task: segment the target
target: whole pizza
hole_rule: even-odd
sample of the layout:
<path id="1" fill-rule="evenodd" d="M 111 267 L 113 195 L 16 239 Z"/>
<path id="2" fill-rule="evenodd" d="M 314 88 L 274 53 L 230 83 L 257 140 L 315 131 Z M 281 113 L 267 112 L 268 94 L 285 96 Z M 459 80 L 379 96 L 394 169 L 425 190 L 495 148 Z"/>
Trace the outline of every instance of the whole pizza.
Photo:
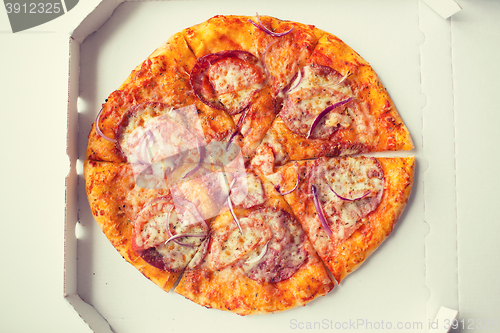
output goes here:
<path id="1" fill-rule="evenodd" d="M 173 290 L 202 306 L 230 311 L 242 315 L 277 312 L 301 305 L 329 292 L 360 265 L 390 234 L 409 198 L 413 179 L 414 157 L 378 157 L 376 152 L 409 150 L 414 148 L 409 133 L 386 90 L 370 65 L 336 36 L 309 25 L 258 15 L 254 17 L 240 16 L 217 16 L 173 35 L 136 68 L 119 88 L 111 93 L 99 112 L 90 132 L 84 167 L 86 189 L 92 213 L 106 236 L 125 259 L 165 291 Z"/>

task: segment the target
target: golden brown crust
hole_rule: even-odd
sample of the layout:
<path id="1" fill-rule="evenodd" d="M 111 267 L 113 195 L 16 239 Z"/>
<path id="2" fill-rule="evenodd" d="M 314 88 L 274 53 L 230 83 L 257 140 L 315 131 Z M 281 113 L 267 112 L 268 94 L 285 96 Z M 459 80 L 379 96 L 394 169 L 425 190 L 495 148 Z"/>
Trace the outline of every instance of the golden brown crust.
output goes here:
<path id="1" fill-rule="evenodd" d="M 263 314 L 286 310 L 300 305 L 304 305 L 318 296 L 322 296 L 329 292 L 334 286 L 325 268 L 307 238 L 304 242 L 304 247 L 307 254 L 307 261 L 288 279 L 275 283 L 259 283 L 242 274 L 241 270 L 234 266 L 230 266 L 219 270 L 212 270 L 207 260 L 196 269 L 186 269 L 175 291 L 189 299 L 204 306 L 234 312 L 240 315 Z M 282 197 L 278 195 L 272 184 L 263 178 L 267 199 L 263 206 L 283 210 L 292 215 L 291 210 Z M 233 218 L 228 210 L 218 216 L 211 226 L 212 230 L 234 223 Z M 236 215 L 241 217 L 248 216 L 252 210 L 262 209 L 262 205 L 251 209 L 235 209 Z"/>
<path id="2" fill-rule="evenodd" d="M 90 132 L 84 167 L 85 183 L 92 213 L 106 236 L 123 257 L 147 277 L 167 292 L 171 289 L 181 273 L 173 273 L 156 268 L 146 262 L 131 246 L 133 223 L 140 210 L 152 199 L 171 195 L 168 189 L 141 189 L 135 182 L 131 166 L 126 161 L 114 139 L 117 127 L 126 111 L 132 106 L 143 103 L 160 102 L 168 108 L 178 108 L 195 104 L 206 142 L 234 140 L 241 147 L 248 169 L 250 160 L 262 146 L 275 155 L 269 170 L 293 160 L 303 167 L 321 157 L 347 155 L 363 152 L 412 149 L 413 145 L 409 133 L 388 94 L 370 65 L 348 46 L 335 36 L 309 25 L 281 20 L 266 16 L 260 17 L 263 26 L 277 33 L 291 32 L 280 37 L 273 37 L 256 27 L 257 17 L 235 16 L 215 16 L 207 21 L 186 29 L 172 36 L 142 63 L 136 67 L 122 85 L 107 98 L 99 118 L 99 128 L 110 141 L 98 134 L 94 123 Z M 291 277 L 276 283 L 255 281 L 242 274 L 241 268 L 229 266 L 216 271 L 206 264 L 186 270 L 175 291 L 203 306 L 231 311 L 243 315 L 282 311 L 308 302 L 329 292 L 333 287 L 327 268 L 339 282 L 357 268 L 389 235 L 402 212 L 410 194 L 413 178 L 414 158 L 377 158 L 385 174 L 385 188 L 381 204 L 352 235 L 328 253 L 317 251 L 309 239 L 304 242 L 308 260 Z M 343 75 L 351 73 L 345 80 L 354 93 L 361 112 L 369 114 L 371 131 L 367 132 L 363 129 L 339 130 L 328 140 L 308 139 L 291 131 L 279 115 L 287 91 L 302 68 L 311 65 L 327 66 Z M 240 50 L 252 53 L 258 60 L 266 77 L 248 107 L 236 114 L 204 104 L 197 96 L 191 84 L 190 72 L 201 57 L 214 52 Z M 310 198 L 302 196 L 300 188 L 282 197 L 264 175 L 270 173 L 255 169 L 264 184 L 267 199 L 263 206 L 282 210 L 297 217 L 307 235 L 308 229 L 303 217 L 315 210 Z M 284 179 L 280 191 L 292 190 L 298 176 L 289 163 L 278 170 Z M 227 210 L 210 223 L 212 230 L 233 221 L 231 214 Z M 248 216 L 254 209 L 235 209 L 236 215 Z"/>
<path id="3" fill-rule="evenodd" d="M 241 315 L 264 314 L 287 310 L 307 303 L 317 297 L 325 295 L 332 289 L 333 285 L 320 261 L 316 259 L 312 259 L 290 278 L 284 281 L 273 284 L 263 285 L 240 274 L 236 269 L 230 268 L 216 272 L 204 269 L 190 270 L 185 271 L 183 277 L 174 291 L 199 304 L 211 308 L 230 311 Z"/>

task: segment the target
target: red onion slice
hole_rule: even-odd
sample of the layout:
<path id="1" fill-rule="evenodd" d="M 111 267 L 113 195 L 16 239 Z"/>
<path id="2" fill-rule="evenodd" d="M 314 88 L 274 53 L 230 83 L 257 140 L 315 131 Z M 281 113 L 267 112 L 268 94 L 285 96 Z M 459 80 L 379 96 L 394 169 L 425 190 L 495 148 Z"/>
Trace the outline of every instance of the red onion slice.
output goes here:
<path id="1" fill-rule="evenodd" d="M 299 182 L 299 177 L 298 164 L 294 164 L 297 166 L 296 172 L 297 180 L 295 185 L 291 190 L 284 192 L 280 192 L 280 185 L 276 185 L 275 188 L 280 195 L 286 195 L 291 193 L 297 189 Z"/>
<path id="2" fill-rule="evenodd" d="M 239 229 L 240 234 L 243 235 L 242 229 L 239 221 L 233 209 L 233 208 L 230 197 L 228 196 L 227 200 L 229 208 L 230 211 L 233 217 L 233 218 Z"/>
<path id="3" fill-rule="evenodd" d="M 340 84 L 346 80 L 351 74 L 350 70 L 349 72 L 348 70 L 347 73 L 343 76 L 342 77 L 339 81 L 333 83 L 329 83 L 321 85 L 321 87 L 335 86 Z"/>
<path id="4" fill-rule="evenodd" d="M 171 206 L 171 207 L 167 213 L 166 222 L 166 230 L 168 237 L 169 237 L 165 243 L 165 244 L 170 240 L 172 240 L 179 245 L 183 246 L 187 246 L 186 245 L 180 242 L 175 238 L 172 237 L 174 236 L 170 231 L 170 227 L 169 229 L 170 223 L 169 224 L 170 216 L 170 215 L 173 209 L 173 206 Z"/>
<path id="5" fill-rule="evenodd" d="M 245 261 L 245 264 L 250 264 L 255 263 L 259 261 L 265 256 L 268 251 L 268 249 L 269 241 L 267 241 L 262 250 L 260 254 L 256 257 L 252 259 Z"/>
<path id="6" fill-rule="evenodd" d="M 198 266 L 202 263 L 208 251 L 208 247 L 210 240 L 210 235 L 209 233 L 198 249 L 197 252 L 190 262 L 188 266 L 188 269 L 196 268 Z"/>
<path id="7" fill-rule="evenodd" d="M 232 141 L 237 134 L 240 133 L 239 129 L 237 128 L 231 135 L 227 143 L 225 151 L 227 152 L 228 151 Z"/>
<path id="8" fill-rule="evenodd" d="M 317 191 L 316 186 L 312 185 L 311 186 L 311 190 L 313 195 L 313 199 L 315 206 L 316 211 L 318 215 L 318 217 L 329 238 L 331 238 L 333 234 L 327 222 L 322 210 Z"/>
<path id="9" fill-rule="evenodd" d="M 270 48 L 279 40 L 274 40 L 273 42 L 267 45 L 261 57 L 261 61 L 264 67 L 264 69 L 266 73 L 266 75 L 270 75 L 270 72 L 266 64 L 266 61 L 265 61 Z"/>
<path id="10" fill-rule="evenodd" d="M 204 238 L 208 235 L 206 233 L 200 234 L 187 233 L 183 234 L 181 234 L 183 233 L 172 236 L 165 241 L 165 246 L 168 242 L 173 241 L 182 246 L 191 247 L 195 247 L 195 245 L 193 244 L 182 243 L 178 241 L 176 241 L 176 239 L 184 237 L 193 237 Z"/>
<path id="11" fill-rule="evenodd" d="M 204 237 L 208 234 L 204 233 L 200 234 L 188 233 L 173 235 L 170 231 L 169 225 L 170 215 L 173 209 L 173 205 L 167 213 L 166 228 L 167 234 L 169 238 L 165 242 L 166 245 L 169 241 L 173 241 L 179 245 L 183 246 L 192 247 L 195 245 L 191 244 L 183 243 L 177 240 L 178 238 L 185 237 Z M 192 214 L 197 218 L 202 218 L 204 228 L 208 231 L 208 226 L 205 222 L 192 203 L 179 197 L 176 197 L 176 201 L 181 201 L 185 205 L 192 205 L 191 209 L 188 211 Z M 193 212 L 193 208 L 194 206 L 194 214 Z"/>
<path id="12" fill-rule="evenodd" d="M 236 129 L 235 130 L 231 135 L 227 143 L 226 149 L 226 153 L 228 151 L 231 143 L 235 136 L 239 133 L 241 134 L 241 130 L 240 130 L 244 120 L 247 114 L 248 109 L 249 105 L 242 110 L 243 114 L 240 117 L 236 125 Z"/>
<path id="13" fill-rule="evenodd" d="M 111 142 L 115 143 L 118 141 L 115 139 L 110 138 L 103 134 L 99 127 L 99 121 L 101 114 L 103 110 L 103 108 L 102 107 L 98 114 L 95 121 L 95 126 L 97 134 L 103 138 Z"/>
<path id="14" fill-rule="evenodd" d="M 231 193 L 231 189 L 235 183 L 236 182 L 236 178 L 234 178 L 230 184 L 229 187 L 229 191 L 227 199 L 228 206 L 233 218 L 239 229 L 240 234 L 243 235 L 242 229 L 239 221 L 234 211 L 230 197 Z"/>
<path id="15" fill-rule="evenodd" d="M 371 192 L 369 189 L 365 194 L 360 197 L 351 199 L 340 196 L 336 191 L 334 191 L 332 187 L 328 184 L 327 184 L 331 191 L 338 197 L 342 200 L 347 201 L 353 201 L 360 200 L 364 198 L 370 194 Z"/>
<path id="16" fill-rule="evenodd" d="M 303 73 L 303 69 L 300 69 L 297 74 L 294 81 L 292 82 L 292 86 L 291 86 L 283 93 L 287 94 L 291 91 L 298 87 L 302 81 L 303 77 L 304 77 Z"/>
<path id="17" fill-rule="evenodd" d="M 264 26 L 259 17 L 258 13 L 256 13 L 256 18 L 257 16 L 258 23 L 256 23 L 250 19 L 248 19 L 249 22 L 259 29 L 268 34 L 274 37 L 281 37 L 286 35 L 290 33 L 294 30 L 294 27 L 287 31 L 282 33 L 277 33 L 273 32 Z"/>
<path id="18" fill-rule="evenodd" d="M 170 215 L 174 207 L 173 205 L 171 206 L 170 207 L 170 208 L 167 213 L 166 221 L 165 225 L 168 236 L 171 237 L 172 235 L 170 231 L 169 225 L 170 227 L 169 219 L 170 221 Z"/>
<path id="19" fill-rule="evenodd" d="M 353 100 L 353 96 L 349 98 L 334 104 L 326 108 L 317 116 L 312 125 L 308 133 L 306 138 L 309 138 L 318 124 L 319 124 L 322 118 L 331 111 Z"/>
<path id="20" fill-rule="evenodd" d="M 334 85 L 338 85 L 340 84 L 347 79 L 347 77 L 351 75 L 351 73 L 352 72 L 348 71 L 347 72 L 339 81 L 334 84 Z"/>

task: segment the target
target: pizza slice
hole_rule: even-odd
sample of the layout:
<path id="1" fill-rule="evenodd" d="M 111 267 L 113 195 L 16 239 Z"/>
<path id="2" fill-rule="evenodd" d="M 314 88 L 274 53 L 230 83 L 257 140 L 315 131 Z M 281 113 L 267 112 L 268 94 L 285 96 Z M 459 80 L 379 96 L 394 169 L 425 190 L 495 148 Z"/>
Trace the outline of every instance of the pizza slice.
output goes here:
<path id="1" fill-rule="evenodd" d="M 337 156 L 378 151 L 409 150 L 414 147 L 409 133 L 393 103 L 372 67 L 348 46 L 335 36 L 325 32 L 320 39 L 305 66 L 301 67 L 289 89 L 285 91 L 282 109 L 263 140 L 264 144 L 273 149 L 276 165 L 282 165 L 291 160 L 300 160 L 324 156 Z"/>
<path id="2" fill-rule="evenodd" d="M 278 168 L 275 173 L 268 173 L 267 178 L 274 183 L 278 191 L 282 194 L 301 224 L 317 252 L 334 277 L 339 282 L 363 263 L 366 258 L 383 242 L 390 233 L 404 209 L 410 195 L 413 179 L 414 157 L 377 158 L 361 157 L 320 158 L 315 160 L 293 162 Z M 260 172 L 265 172 L 266 168 L 259 168 Z"/>
<path id="3" fill-rule="evenodd" d="M 305 304 L 315 298 L 329 292 L 333 287 L 333 283 L 298 222 L 285 202 L 275 190 L 271 183 L 264 181 L 248 169 L 246 174 L 232 182 L 227 208 L 210 224 L 210 235 L 186 269 L 175 291 L 193 301 L 207 307 L 230 311 L 242 315 L 277 312 Z M 238 186 L 243 180 L 246 186 Z M 246 193 L 242 193 L 242 189 L 246 189 Z"/>

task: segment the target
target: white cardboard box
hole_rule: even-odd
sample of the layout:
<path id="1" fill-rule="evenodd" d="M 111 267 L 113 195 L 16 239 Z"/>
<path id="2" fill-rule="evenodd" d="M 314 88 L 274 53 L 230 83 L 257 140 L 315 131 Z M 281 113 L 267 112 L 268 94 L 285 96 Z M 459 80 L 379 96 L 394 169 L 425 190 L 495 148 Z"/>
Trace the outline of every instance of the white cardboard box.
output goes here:
<path id="1" fill-rule="evenodd" d="M 64 297 L 91 329 L 98 332 L 173 331 L 207 330 L 207 322 L 215 330 L 264 331 L 333 330 L 337 324 L 341 330 L 368 332 L 403 324 L 403 332 L 425 332 L 441 306 L 459 310 L 458 324 L 462 331 L 488 327 L 489 331 L 498 331 L 500 307 L 496 298 L 500 293 L 500 288 L 495 280 L 500 250 L 496 237 L 500 230 L 493 211 L 499 180 L 496 172 L 500 162 L 490 147 L 500 143 L 500 135 L 495 134 L 498 117 L 495 95 L 500 68 L 496 55 L 499 50 L 498 4 L 486 1 L 478 2 L 460 1 L 463 10 L 446 21 L 421 1 L 350 1 L 272 2 L 126 2 L 103 0 L 98 6 L 96 2 L 81 2 L 68 16 L 81 23 L 73 30 L 66 46 L 57 37 L 50 45 L 59 45 L 69 53 L 68 152 L 71 168 L 66 179 L 66 213 L 64 233 Z M 136 65 L 172 34 L 217 14 L 237 14 L 252 15 L 256 12 L 314 25 L 337 35 L 369 61 L 382 79 L 415 140 L 415 151 L 409 152 L 418 158 L 414 189 L 407 210 L 390 237 L 361 268 L 346 279 L 336 290 L 304 307 L 268 316 L 244 317 L 201 307 L 173 293 L 164 293 L 119 256 L 92 220 L 82 185 L 81 164 L 91 123 L 107 95 L 118 87 Z M 34 318 L 57 318 L 57 314 L 47 315 L 43 299 L 32 301 L 41 313 Z M 10 318 L 2 323 L 6 327 L 40 327 Z M 62 241 L 60 235 L 50 236 L 55 243 Z M 6 302 L 2 302 L 3 313 L 10 313 Z M 42 281 L 48 281 L 53 274 L 45 273 Z M 13 284 L 15 280 L 3 277 L 7 283 Z M 31 250 L 20 253 L 27 257 Z M 60 171 L 51 178 L 61 177 Z"/>
<path id="2" fill-rule="evenodd" d="M 290 331 L 310 327 L 316 329 L 353 328 L 370 331 L 402 326 L 413 331 L 426 331 L 441 305 L 458 309 L 457 221 L 456 192 L 454 107 L 452 44 L 450 25 L 425 5 L 414 1 L 386 1 L 374 3 L 364 1 L 338 2 L 316 1 L 308 3 L 306 11 L 301 2 L 124 2 L 104 1 L 76 30 L 76 41 L 83 41 L 80 47 L 79 111 L 79 159 L 83 160 L 88 132 L 101 103 L 128 75 L 132 69 L 144 59 L 169 36 L 186 27 L 203 21 L 217 14 L 242 14 L 251 15 L 255 12 L 314 25 L 337 35 L 364 57 L 375 68 L 392 97 L 411 133 L 416 147 L 410 154 L 417 156 L 416 176 L 412 196 L 405 212 L 390 238 L 362 267 L 328 295 L 311 303 L 305 307 L 268 316 L 242 318 L 228 313 L 205 309 L 173 293 L 164 293 L 119 257 L 94 223 L 89 210 L 81 180 L 78 192 L 79 221 L 82 234 L 78 240 L 78 294 L 96 309 L 117 332 L 135 332 L 145 325 L 139 318 L 149 318 L 148 325 L 153 332 L 166 326 L 175 331 L 200 329 L 205 321 L 215 321 L 219 329 L 228 330 L 237 326 L 239 331 Z M 107 21 L 94 33 L 85 38 L 84 34 L 94 26 L 95 14 L 99 25 L 114 5 L 119 5 Z M 94 315 L 85 319 L 93 325 Z M 72 56 L 77 51 L 70 47 Z"/>

